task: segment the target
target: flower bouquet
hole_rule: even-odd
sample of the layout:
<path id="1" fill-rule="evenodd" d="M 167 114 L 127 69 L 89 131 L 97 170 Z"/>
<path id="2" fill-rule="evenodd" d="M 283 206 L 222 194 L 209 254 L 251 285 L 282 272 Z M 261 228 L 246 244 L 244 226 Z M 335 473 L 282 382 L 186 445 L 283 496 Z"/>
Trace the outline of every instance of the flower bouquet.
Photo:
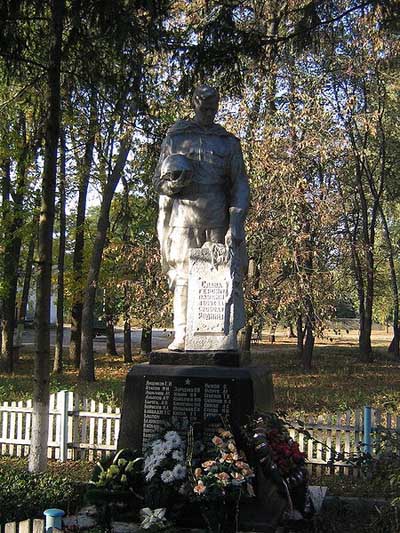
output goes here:
<path id="1" fill-rule="evenodd" d="M 209 531 L 213 533 L 229 533 L 237 531 L 239 502 L 243 492 L 253 497 L 254 493 L 251 481 L 254 476 L 253 471 L 248 464 L 242 452 L 238 451 L 233 434 L 224 428 L 220 428 L 212 439 L 214 450 L 206 460 L 191 458 L 191 479 L 194 499 L 200 504 L 201 511 Z"/>
<path id="2" fill-rule="evenodd" d="M 184 444 L 178 433 L 174 431 L 167 431 L 162 437 L 152 442 L 145 453 L 143 470 L 146 482 L 145 489 L 145 501 L 149 508 L 154 509 L 167 508 L 170 515 L 179 512 L 179 508 L 183 505 L 183 499 L 186 489 L 187 470 L 185 464 Z"/>

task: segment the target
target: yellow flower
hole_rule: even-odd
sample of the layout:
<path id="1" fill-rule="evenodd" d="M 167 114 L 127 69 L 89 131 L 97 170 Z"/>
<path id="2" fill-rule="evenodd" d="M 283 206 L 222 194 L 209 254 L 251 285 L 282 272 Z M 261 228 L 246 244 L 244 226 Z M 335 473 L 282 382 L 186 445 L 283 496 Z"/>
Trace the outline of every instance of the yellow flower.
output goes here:
<path id="1" fill-rule="evenodd" d="M 194 477 L 197 479 L 201 477 L 203 473 L 202 469 L 200 468 L 196 468 L 194 472 Z"/>

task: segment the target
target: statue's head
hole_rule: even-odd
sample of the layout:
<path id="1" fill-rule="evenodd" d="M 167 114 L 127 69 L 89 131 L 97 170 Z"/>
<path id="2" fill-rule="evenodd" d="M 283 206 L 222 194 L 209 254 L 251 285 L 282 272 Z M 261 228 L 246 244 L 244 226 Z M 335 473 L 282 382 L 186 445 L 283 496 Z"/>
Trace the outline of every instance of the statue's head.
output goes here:
<path id="1" fill-rule="evenodd" d="M 218 110 L 219 96 L 217 90 L 207 85 L 199 85 L 194 91 L 192 98 L 192 102 L 195 112 L 195 120 L 202 126 L 211 126 L 213 123 Z"/>

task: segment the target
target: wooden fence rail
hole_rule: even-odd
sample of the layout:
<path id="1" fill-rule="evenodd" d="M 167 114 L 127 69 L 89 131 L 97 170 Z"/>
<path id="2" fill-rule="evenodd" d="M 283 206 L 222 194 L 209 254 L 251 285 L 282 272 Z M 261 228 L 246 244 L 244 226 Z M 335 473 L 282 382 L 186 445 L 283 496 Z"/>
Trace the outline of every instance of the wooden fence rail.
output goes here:
<path id="1" fill-rule="evenodd" d="M 120 422 L 120 410 L 82 397 L 75 393 L 67 391 L 63 391 L 50 395 L 48 457 L 62 461 L 82 459 L 94 460 L 102 457 L 116 449 Z M 321 473 L 358 473 L 346 459 L 351 455 L 358 454 L 360 443 L 364 442 L 363 427 L 364 422 L 362 409 L 332 415 L 306 416 L 301 421 L 293 421 L 289 434 L 299 442 L 300 449 L 304 451 L 311 467 Z M 6 402 L 0 405 L 0 454 L 23 457 L 29 454 L 31 433 L 32 401 Z M 378 435 L 380 431 L 400 432 L 400 417 L 372 409 L 372 432 Z M 302 433 L 302 429 L 307 431 L 313 439 Z M 334 464 L 331 461 L 333 451 L 335 456 Z"/>

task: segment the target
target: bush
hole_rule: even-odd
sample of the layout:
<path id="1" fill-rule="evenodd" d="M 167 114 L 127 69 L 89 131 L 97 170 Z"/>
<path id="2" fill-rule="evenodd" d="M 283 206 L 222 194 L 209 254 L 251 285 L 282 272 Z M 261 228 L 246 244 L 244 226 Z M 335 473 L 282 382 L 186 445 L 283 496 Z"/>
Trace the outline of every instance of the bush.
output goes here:
<path id="1" fill-rule="evenodd" d="M 84 485 L 71 480 L 66 477 L 62 477 L 49 473 L 32 474 L 19 468 L 14 468 L 9 464 L 5 466 L 0 465 L 0 524 L 8 522 L 24 520 L 30 518 L 42 518 L 45 509 L 55 507 L 63 509 L 68 514 L 74 511 L 79 506 L 83 499 Z"/>

